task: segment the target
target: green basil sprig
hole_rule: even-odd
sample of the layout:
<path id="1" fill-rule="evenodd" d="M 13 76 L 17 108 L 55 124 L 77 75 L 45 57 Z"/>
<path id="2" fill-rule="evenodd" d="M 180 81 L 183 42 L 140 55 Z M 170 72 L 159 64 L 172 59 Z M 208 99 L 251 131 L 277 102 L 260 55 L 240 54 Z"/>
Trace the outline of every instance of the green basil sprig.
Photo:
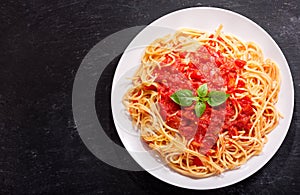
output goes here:
<path id="1" fill-rule="evenodd" d="M 212 91 L 208 92 L 208 88 L 207 84 L 202 84 L 197 90 L 197 92 L 198 96 L 194 96 L 192 91 L 188 89 L 182 89 L 177 91 L 170 96 L 171 99 L 176 103 L 181 106 L 191 106 L 194 100 L 196 102 L 194 110 L 197 117 L 201 117 L 204 112 L 206 108 L 206 102 L 211 106 L 213 107 L 218 106 L 224 103 L 230 95 L 222 91 Z"/>
<path id="2" fill-rule="evenodd" d="M 170 98 L 176 103 L 182 106 L 191 106 L 194 100 L 198 100 L 194 98 L 198 98 L 193 96 L 193 92 L 191 90 L 185 89 L 181 89 L 183 90 L 179 90 L 171 95 Z"/>

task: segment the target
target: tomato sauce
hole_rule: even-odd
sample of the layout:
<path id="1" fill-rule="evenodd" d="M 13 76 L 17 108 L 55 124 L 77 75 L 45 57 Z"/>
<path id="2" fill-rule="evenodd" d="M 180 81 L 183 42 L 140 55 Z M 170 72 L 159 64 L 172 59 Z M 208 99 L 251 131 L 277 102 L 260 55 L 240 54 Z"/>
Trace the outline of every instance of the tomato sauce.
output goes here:
<path id="1" fill-rule="evenodd" d="M 200 85 L 207 83 L 209 91 L 214 90 L 220 90 L 224 91 L 228 94 L 239 92 L 239 87 L 244 87 L 245 83 L 241 81 L 238 82 L 237 87 L 235 85 L 237 77 L 240 73 L 246 62 L 238 59 L 236 60 L 223 57 L 221 53 L 213 51 L 207 47 L 200 47 L 197 51 L 188 53 L 184 52 L 180 53 L 176 53 L 175 63 L 170 66 L 163 66 L 173 60 L 167 54 L 165 59 L 161 64 L 161 68 L 155 68 L 153 73 L 158 76 L 155 81 L 160 85 L 157 89 L 160 95 L 159 103 L 160 109 L 160 114 L 167 124 L 173 128 L 178 129 L 180 133 L 188 139 L 194 138 L 194 146 L 203 147 L 213 147 L 219 133 L 227 130 L 230 136 L 237 135 L 237 131 L 242 129 L 247 132 L 251 127 L 250 117 L 253 113 L 251 97 L 245 97 L 239 100 L 229 98 L 223 105 L 213 108 L 206 104 L 206 110 L 199 119 L 194 112 L 194 104 L 188 107 L 181 107 L 173 101 L 170 97 L 173 93 L 181 89 L 189 89 L 193 91 L 195 96 L 197 96 L 196 91 Z M 235 114 L 234 105 L 237 103 L 241 104 L 242 110 L 235 121 L 228 120 Z"/>

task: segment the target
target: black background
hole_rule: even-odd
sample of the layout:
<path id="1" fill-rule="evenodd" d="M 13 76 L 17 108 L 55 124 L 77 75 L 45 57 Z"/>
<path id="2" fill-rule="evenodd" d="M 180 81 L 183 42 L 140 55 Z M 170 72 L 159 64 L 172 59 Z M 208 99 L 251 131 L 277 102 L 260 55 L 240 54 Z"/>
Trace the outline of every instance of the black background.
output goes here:
<path id="1" fill-rule="evenodd" d="M 12 193 L 16 194 L 41 193 L 45 194 L 62 193 L 143 193 L 148 194 L 168 192 L 193 193 L 202 193 L 204 192 L 182 189 L 165 183 L 155 178 L 146 172 L 132 172 L 116 169 L 102 162 L 92 155 L 84 145 L 77 132 L 72 113 L 72 91 L 73 81 L 77 70 L 83 58 L 94 45 L 110 34 L 129 27 L 149 24 L 154 20 L 170 12 L 187 7 L 198 6 L 212 6 L 232 10 L 249 18 L 265 29 L 275 40 L 287 58 L 293 76 L 295 92 L 295 109 L 292 123 L 286 138 L 278 152 L 263 168 L 249 178 L 231 186 L 205 192 L 214 193 L 234 194 L 238 193 L 247 194 L 253 193 L 264 194 L 270 193 L 283 194 L 300 193 L 300 146 L 299 142 L 300 116 L 300 56 L 300 17 L 299 13 L 300 1 L 233 1 L 229 0 L 217 1 L 195 1 L 191 0 L 179 1 L 137 1 L 97 1 L 61 0 L 41 1 L 37 0 L 23 1 L 16 1 L 0 0 L 0 162 L 0 194 Z M 96 101 L 100 121 L 108 135 L 115 141 L 119 142 L 118 136 L 115 130 L 111 115 L 110 104 L 110 89 L 114 71 L 119 59 L 115 59 L 103 74 L 98 85 Z"/>

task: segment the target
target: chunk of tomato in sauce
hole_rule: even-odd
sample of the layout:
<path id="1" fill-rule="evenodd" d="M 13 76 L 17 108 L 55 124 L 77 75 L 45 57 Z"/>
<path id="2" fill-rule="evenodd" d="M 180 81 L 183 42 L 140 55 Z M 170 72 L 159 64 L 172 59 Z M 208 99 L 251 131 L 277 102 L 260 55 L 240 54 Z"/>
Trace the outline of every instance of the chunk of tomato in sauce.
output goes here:
<path id="1" fill-rule="evenodd" d="M 235 63 L 238 67 L 242 68 L 246 65 L 246 61 L 240 59 L 236 59 L 235 62 Z"/>
<path id="2" fill-rule="evenodd" d="M 229 131 L 228 132 L 230 136 L 237 136 L 238 134 L 237 127 L 233 126 L 231 126 L 230 128 L 229 126 Z"/>
<path id="3" fill-rule="evenodd" d="M 201 160 L 199 158 L 195 157 L 193 160 L 193 164 L 195 164 L 197 166 L 203 166 L 203 164 Z"/>

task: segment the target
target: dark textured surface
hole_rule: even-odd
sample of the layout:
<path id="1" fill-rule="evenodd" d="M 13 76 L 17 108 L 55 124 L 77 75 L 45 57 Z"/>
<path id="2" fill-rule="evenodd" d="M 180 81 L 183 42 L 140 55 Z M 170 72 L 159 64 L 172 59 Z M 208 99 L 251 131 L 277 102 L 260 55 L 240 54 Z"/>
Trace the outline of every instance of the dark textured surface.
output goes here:
<path id="1" fill-rule="evenodd" d="M 216 190 L 206 191 L 207 193 L 242 194 L 275 194 L 300 194 L 300 188 L 300 132 L 300 55 L 300 17 L 299 13 L 300 1 L 233 1 L 229 0 L 217 1 L 154 1 L 94 1 L 64 0 L 42 1 L 37 0 L 25 1 L 13 1 L 5 0 L 0 2 L 0 156 L 0 194 L 12 193 L 16 194 L 25 193 L 88 193 L 143 193 L 147 194 L 169 192 L 192 193 L 203 193 L 195 191 L 189 191 L 169 185 L 153 177 L 146 172 L 129 172 L 116 169 L 105 164 L 92 155 L 83 144 L 76 130 L 73 119 L 71 105 L 72 85 L 77 70 L 83 58 L 95 44 L 110 34 L 129 27 L 148 24 L 159 17 L 175 10 L 193 6 L 212 6 L 224 8 L 237 12 L 248 17 L 260 25 L 271 35 L 281 48 L 287 59 L 293 76 L 295 91 L 295 109 L 292 123 L 286 138 L 278 152 L 262 169 L 247 179 L 234 185 Z M 110 88 L 113 75 L 118 60 L 115 60 L 102 76 L 98 85 L 96 106 L 101 108 L 99 119 L 106 131 L 112 139 L 118 142 L 118 137 L 111 117 L 110 104 Z"/>

